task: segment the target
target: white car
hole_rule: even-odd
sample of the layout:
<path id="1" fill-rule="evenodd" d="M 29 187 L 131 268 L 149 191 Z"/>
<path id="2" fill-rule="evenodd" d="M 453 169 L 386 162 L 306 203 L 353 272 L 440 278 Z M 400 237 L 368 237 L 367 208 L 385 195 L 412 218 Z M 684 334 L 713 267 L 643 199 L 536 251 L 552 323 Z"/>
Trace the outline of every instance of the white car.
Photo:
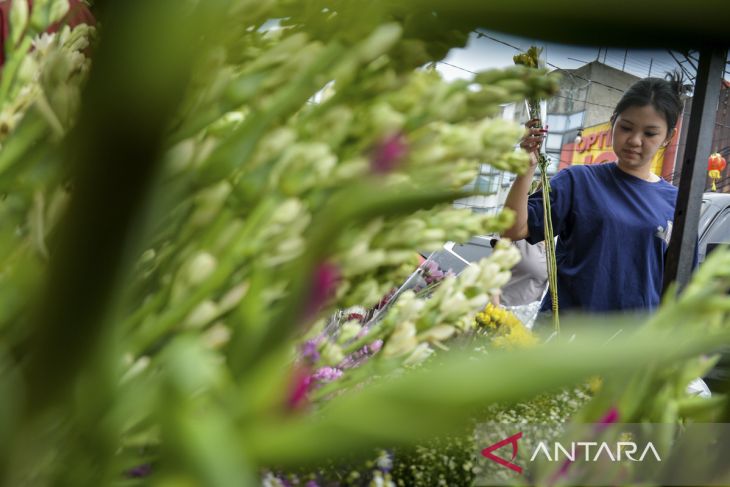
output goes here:
<path id="1" fill-rule="evenodd" d="M 717 193 L 709 192 L 703 194 L 702 204 L 700 214 L 700 220 L 698 225 L 699 243 L 698 254 L 699 262 L 704 261 L 708 253 L 721 244 L 730 244 L 730 193 Z"/>

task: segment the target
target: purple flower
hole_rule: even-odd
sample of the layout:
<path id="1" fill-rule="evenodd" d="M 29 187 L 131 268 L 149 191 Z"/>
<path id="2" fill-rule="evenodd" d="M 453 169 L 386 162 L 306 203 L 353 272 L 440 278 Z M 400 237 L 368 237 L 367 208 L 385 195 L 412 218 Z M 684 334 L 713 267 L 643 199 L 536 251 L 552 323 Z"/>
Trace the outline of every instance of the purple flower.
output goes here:
<path id="1" fill-rule="evenodd" d="M 308 340 L 300 346 L 300 355 L 302 359 L 310 363 L 315 363 L 320 360 L 320 355 L 318 351 L 318 346 L 316 340 Z"/>
<path id="2" fill-rule="evenodd" d="M 335 380 L 342 376 L 343 372 L 340 369 L 332 367 L 322 367 L 313 374 L 312 378 L 321 382 L 330 382 Z"/>
<path id="3" fill-rule="evenodd" d="M 385 138 L 376 145 L 373 149 L 371 157 L 371 168 L 374 173 L 379 174 L 386 174 L 394 170 L 407 153 L 408 149 L 406 139 L 404 135 L 399 133 Z"/>
<path id="4" fill-rule="evenodd" d="M 150 464 L 143 464 L 138 466 L 131 469 L 127 470 L 126 475 L 129 478 L 141 478 L 146 477 L 151 474 L 152 468 Z"/>

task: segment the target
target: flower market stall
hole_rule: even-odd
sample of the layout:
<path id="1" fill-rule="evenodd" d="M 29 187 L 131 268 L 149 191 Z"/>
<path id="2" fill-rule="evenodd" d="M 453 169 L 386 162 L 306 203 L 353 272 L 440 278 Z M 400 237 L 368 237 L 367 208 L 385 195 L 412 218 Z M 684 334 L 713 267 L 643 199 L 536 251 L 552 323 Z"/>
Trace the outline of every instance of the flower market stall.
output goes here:
<path id="1" fill-rule="evenodd" d="M 476 424 L 669 423 L 730 420 L 726 397 L 700 398 L 687 393 L 687 385 L 713 365 L 712 351 L 729 340 L 730 253 L 716 250 L 679 296 L 667 295 L 661 309 L 649 318 L 625 317 L 607 324 L 597 318 L 561 319 L 561 333 L 548 340 L 533 333 L 511 312 L 491 304 L 519 257 L 514 247 L 501 241 L 488 257 L 455 272 L 417 254 L 509 228 L 512 214 L 483 215 L 452 207 L 482 163 L 513 172 L 525 171 L 528 156 L 515 148 L 524 128 L 500 118 L 500 104 L 550 97 L 558 85 L 543 69 L 521 66 L 478 72 L 471 79 L 446 82 L 431 65 L 465 42 L 482 13 L 470 20 L 450 8 L 479 9 L 466 0 L 428 11 L 414 3 L 251 0 L 93 2 L 91 10 L 99 21 L 47 30 L 69 14 L 65 0 L 11 1 L 0 93 L 0 477 L 6 485 L 469 485 L 480 475 Z"/>

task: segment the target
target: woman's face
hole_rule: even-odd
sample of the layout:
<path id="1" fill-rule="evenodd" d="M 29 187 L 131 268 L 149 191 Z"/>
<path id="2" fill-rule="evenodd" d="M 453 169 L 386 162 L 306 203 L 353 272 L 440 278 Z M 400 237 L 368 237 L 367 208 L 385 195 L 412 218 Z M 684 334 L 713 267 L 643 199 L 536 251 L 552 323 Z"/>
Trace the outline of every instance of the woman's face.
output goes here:
<path id="1" fill-rule="evenodd" d="M 668 133 L 667 121 L 652 105 L 642 106 L 635 106 L 629 107 L 617 116 L 613 128 L 613 148 L 618 158 L 619 164 L 626 168 L 637 169 L 650 164 L 657 151 L 671 140 L 673 133 Z"/>

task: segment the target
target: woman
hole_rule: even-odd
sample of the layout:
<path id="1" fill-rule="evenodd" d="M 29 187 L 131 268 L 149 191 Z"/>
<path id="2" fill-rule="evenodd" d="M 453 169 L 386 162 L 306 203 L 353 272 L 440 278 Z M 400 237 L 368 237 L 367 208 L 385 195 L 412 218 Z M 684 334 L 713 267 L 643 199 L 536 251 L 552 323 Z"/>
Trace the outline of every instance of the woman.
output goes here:
<path id="1" fill-rule="evenodd" d="M 615 162 L 593 165 L 576 165 L 561 171 L 551 180 L 551 201 L 554 233 L 558 236 L 556 248 L 558 297 L 560 310 L 581 310 L 595 312 L 625 310 L 651 310 L 659 306 L 665 255 L 671 233 L 677 189 L 651 172 L 652 159 L 659 150 L 669 144 L 676 132 L 676 125 L 682 109 L 680 80 L 674 77 L 670 80 L 655 78 L 643 79 L 631 86 L 618 103 L 611 118 L 613 134 L 613 149 L 619 159 Z M 530 244 L 544 240 L 544 226 L 542 192 L 527 195 L 535 170 L 537 155 L 544 136 L 533 121 L 528 122 L 528 133 L 520 145 L 530 153 L 531 165 L 528 171 L 515 180 L 504 205 L 516 213 L 515 224 L 503 235 L 514 240 L 526 239 Z M 542 302 L 542 310 L 550 310 L 550 298 L 548 294 Z"/>

